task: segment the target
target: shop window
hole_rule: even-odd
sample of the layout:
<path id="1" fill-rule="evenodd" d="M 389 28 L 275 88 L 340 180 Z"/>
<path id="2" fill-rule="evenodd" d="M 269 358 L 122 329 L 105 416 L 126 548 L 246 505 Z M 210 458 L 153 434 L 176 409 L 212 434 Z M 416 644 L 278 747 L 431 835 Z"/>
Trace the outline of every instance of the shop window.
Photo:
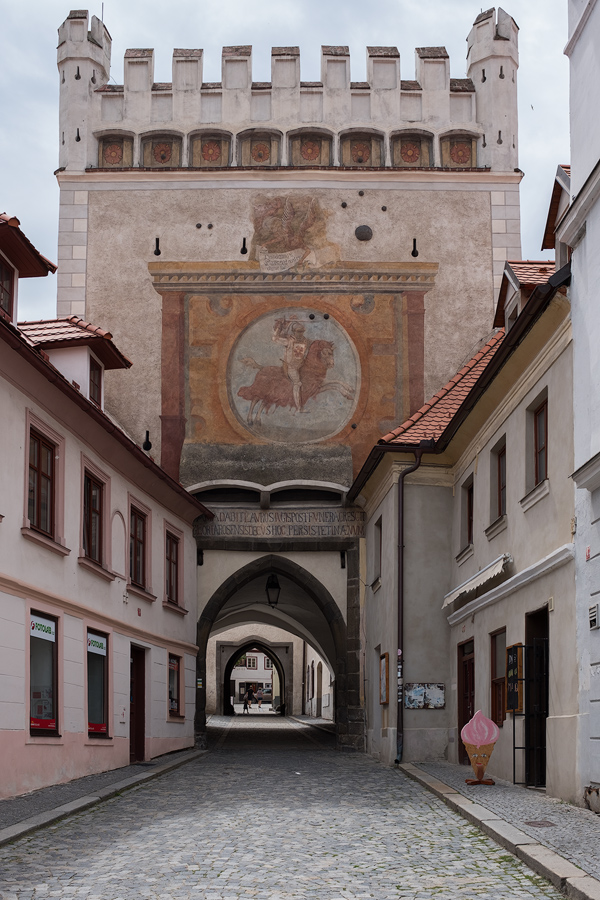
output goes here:
<path id="1" fill-rule="evenodd" d="M 498 726 L 502 728 L 506 713 L 506 631 L 504 629 L 491 635 L 491 718 Z"/>
<path id="2" fill-rule="evenodd" d="M 83 548 L 85 557 L 101 565 L 103 560 L 103 498 L 104 484 L 86 470 L 84 477 L 84 509 L 83 532 Z"/>
<path id="3" fill-rule="evenodd" d="M 13 314 L 14 292 L 14 270 L 6 263 L 0 259 L 0 313 L 12 320 Z"/>
<path id="4" fill-rule="evenodd" d="M 142 588 L 146 588 L 146 568 L 147 516 L 132 505 L 130 512 L 130 580 L 132 584 Z"/>
<path id="5" fill-rule="evenodd" d="M 245 166 L 277 166 L 280 162 L 280 136 L 267 133 L 254 133 L 238 137 L 238 165 Z"/>
<path id="6" fill-rule="evenodd" d="M 383 143 L 381 137 L 367 133 L 363 134 L 357 133 L 341 137 L 341 165 L 352 167 L 379 167 L 383 165 Z"/>
<path id="7" fill-rule="evenodd" d="M 191 139 L 191 148 L 190 157 L 192 166 L 197 168 L 226 167 L 230 165 L 231 147 L 231 138 L 229 135 L 206 133 L 201 135 L 195 136 Z"/>
<path id="8" fill-rule="evenodd" d="M 54 507 L 56 446 L 44 436 L 31 428 L 29 443 L 28 519 L 31 528 L 49 537 L 54 538 Z"/>
<path id="9" fill-rule="evenodd" d="M 471 168 L 477 166 L 476 157 L 477 140 L 470 136 L 455 135 L 441 139 L 441 158 L 443 167 L 454 168 Z"/>
<path id="10" fill-rule="evenodd" d="M 58 734 L 57 659 L 57 619 L 36 613 L 32 611 L 30 615 L 30 730 L 32 734 Z"/>
<path id="11" fill-rule="evenodd" d="M 179 538 L 168 532 L 166 534 L 166 598 L 170 603 L 179 604 Z"/>
<path id="12" fill-rule="evenodd" d="M 142 141 L 142 165 L 147 168 L 168 168 L 179 167 L 181 164 L 181 139 L 170 135 L 163 136 L 153 136 Z"/>
<path id="13" fill-rule="evenodd" d="M 87 667 L 88 689 L 88 733 L 89 737 L 103 736 L 108 737 L 108 680 L 107 649 L 108 639 L 106 635 L 87 631 Z"/>
<path id="14" fill-rule="evenodd" d="M 302 134 L 293 136 L 290 140 L 290 164 L 297 167 L 328 166 L 332 164 L 332 144 L 331 137 L 322 133 L 310 134 Z"/>
<path id="15" fill-rule="evenodd" d="M 102 376 L 103 370 L 101 365 L 92 357 L 90 359 L 89 399 L 97 406 L 102 407 Z"/>
<path id="16" fill-rule="evenodd" d="M 101 168 L 128 168 L 133 166 L 133 139 L 121 136 L 105 136 L 99 140 L 99 155 L 98 166 Z"/>
<path id="17" fill-rule="evenodd" d="M 392 154 L 393 166 L 398 167 L 416 168 L 431 167 L 433 164 L 433 153 L 432 140 L 430 136 L 418 134 L 403 134 L 395 136 L 392 140 Z"/>
<path id="18" fill-rule="evenodd" d="M 180 687 L 181 658 L 177 656 L 169 654 L 168 663 L 168 683 L 169 705 L 169 715 L 176 716 L 181 716 Z"/>

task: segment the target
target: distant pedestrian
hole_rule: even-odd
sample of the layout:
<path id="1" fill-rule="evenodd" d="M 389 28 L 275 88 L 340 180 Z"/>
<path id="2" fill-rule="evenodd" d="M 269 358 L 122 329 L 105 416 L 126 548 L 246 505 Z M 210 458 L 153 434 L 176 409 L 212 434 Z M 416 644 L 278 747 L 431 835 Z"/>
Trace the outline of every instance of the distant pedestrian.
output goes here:
<path id="1" fill-rule="evenodd" d="M 261 688 L 259 688 L 256 693 L 256 698 L 259 711 L 261 708 L 262 703 L 263 699 L 263 692 Z"/>
<path id="2" fill-rule="evenodd" d="M 246 713 L 249 714 L 248 697 L 248 692 L 246 692 L 243 697 L 243 710 L 242 714 Z"/>
<path id="3" fill-rule="evenodd" d="M 251 685 L 247 691 L 247 695 L 249 708 L 252 708 L 252 702 L 255 698 L 255 694 L 253 689 Z"/>

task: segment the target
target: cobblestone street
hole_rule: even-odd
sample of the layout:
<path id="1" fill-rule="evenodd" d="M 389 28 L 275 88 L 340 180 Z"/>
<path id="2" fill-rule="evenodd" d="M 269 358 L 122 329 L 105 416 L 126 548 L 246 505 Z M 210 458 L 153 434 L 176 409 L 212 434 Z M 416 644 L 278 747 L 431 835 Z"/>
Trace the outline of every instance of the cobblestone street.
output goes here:
<path id="1" fill-rule="evenodd" d="M 452 900 L 512 900 L 516 898 L 559 898 L 561 894 L 418 784 L 365 756 L 335 752 L 331 734 L 267 714 L 264 719 L 212 719 L 209 754 L 151 782 L 0 849 L 0 897 L 4 900 L 54 897 L 96 900 L 188 900 L 343 900 L 405 898 Z"/>

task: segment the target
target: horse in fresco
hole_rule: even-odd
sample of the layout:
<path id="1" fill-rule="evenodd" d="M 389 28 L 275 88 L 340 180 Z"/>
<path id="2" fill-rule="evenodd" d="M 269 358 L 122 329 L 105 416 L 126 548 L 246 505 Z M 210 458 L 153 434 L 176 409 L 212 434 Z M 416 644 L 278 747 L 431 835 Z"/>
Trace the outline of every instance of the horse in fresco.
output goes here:
<path id="1" fill-rule="evenodd" d="M 300 408 L 295 404 L 292 381 L 286 374 L 284 366 L 262 366 L 251 357 L 247 357 L 241 360 L 248 367 L 258 370 L 251 385 L 242 387 L 238 390 L 238 396 L 250 402 L 250 406 L 247 418 L 248 425 L 261 425 L 262 414 L 268 414 L 278 407 L 289 408 L 298 413 L 306 412 L 305 407 L 308 401 L 327 391 L 336 391 L 349 400 L 354 399 L 354 390 L 347 383 L 336 380 L 326 381 L 327 373 L 334 365 L 334 342 L 322 340 L 314 340 L 310 344 L 304 361 L 299 371 L 301 381 Z"/>

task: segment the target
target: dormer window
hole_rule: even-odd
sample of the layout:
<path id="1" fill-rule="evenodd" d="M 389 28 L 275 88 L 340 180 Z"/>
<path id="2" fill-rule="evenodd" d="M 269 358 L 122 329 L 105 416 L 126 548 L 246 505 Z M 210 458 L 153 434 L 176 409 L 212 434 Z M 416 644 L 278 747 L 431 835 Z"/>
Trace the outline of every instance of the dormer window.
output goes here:
<path id="1" fill-rule="evenodd" d="M 100 408 L 102 405 L 102 367 L 92 356 L 90 359 L 89 399 Z"/>
<path id="2" fill-rule="evenodd" d="M 0 259 L 0 312 L 12 320 L 13 313 L 14 281 L 14 270 Z"/>

